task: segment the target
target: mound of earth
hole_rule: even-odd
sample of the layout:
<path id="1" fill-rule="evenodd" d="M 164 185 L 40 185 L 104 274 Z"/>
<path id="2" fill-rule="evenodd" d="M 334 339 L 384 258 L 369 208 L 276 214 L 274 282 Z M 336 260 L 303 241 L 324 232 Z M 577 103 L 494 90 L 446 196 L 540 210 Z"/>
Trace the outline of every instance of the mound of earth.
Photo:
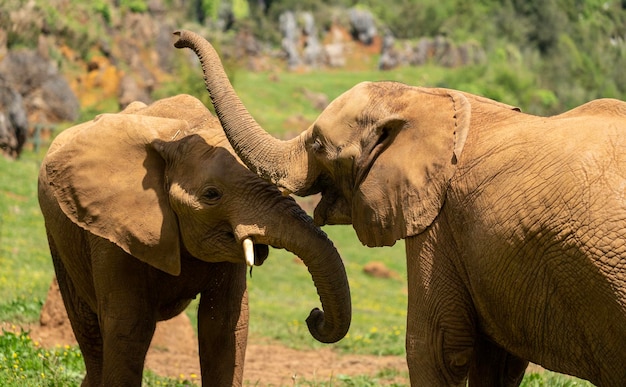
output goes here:
<path id="1" fill-rule="evenodd" d="M 400 280 L 402 278 L 400 274 L 388 268 L 383 262 L 377 261 L 373 261 L 366 264 L 363 268 L 363 272 L 373 277 L 377 278 L 392 279 L 396 279 Z"/>
<path id="2" fill-rule="evenodd" d="M 291 349 L 281 345 L 260 343 L 251 339 L 248 344 L 244 374 L 245 383 L 257 386 L 293 386 L 300 380 L 305 379 L 309 381 L 326 382 L 340 375 L 367 375 L 374 376 L 382 370 L 395 369 L 406 375 L 406 365 L 404 357 L 390 356 L 386 357 L 355 355 L 341 355 L 328 348 L 318 350 L 302 351 Z M 196 335 L 187 315 L 183 313 L 173 319 L 158 323 L 154 337 L 146 359 L 146 367 L 162 376 L 192 380 L 200 384 L 200 371 Z M 60 295 L 56 281 L 53 281 L 41 313 L 40 323 L 24 328 L 30 330 L 30 336 L 44 346 L 51 347 L 58 345 L 77 345 L 74 337 Z M 388 382 L 408 384 L 408 380 L 400 379 Z"/>

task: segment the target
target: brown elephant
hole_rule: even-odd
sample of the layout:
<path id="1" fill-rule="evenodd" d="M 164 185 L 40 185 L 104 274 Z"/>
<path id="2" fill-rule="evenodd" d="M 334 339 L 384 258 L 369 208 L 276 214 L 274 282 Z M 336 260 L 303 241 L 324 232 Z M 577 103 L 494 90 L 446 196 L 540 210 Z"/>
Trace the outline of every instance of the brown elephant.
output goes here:
<path id="1" fill-rule="evenodd" d="M 246 287 L 246 263 L 260 265 L 268 256 L 270 246 L 287 249 L 303 259 L 317 288 L 324 311 L 315 308 L 307 320 L 312 336 L 323 342 L 334 342 L 346 335 L 351 319 L 350 293 L 343 263 L 334 246 L 292 198 L 283 196 L 275 186 L 261 179 L 243 166 L 230 147 L 216 118 L 195 98 L 183 94 L 150 104 L 134 103 L 118 114 L 105 114 L 64 131 L 56 138 L 42 164 L 39 179 L 39 196 L 58 282 L 71 324 L 84 357 L 87 372 L 83 386 L 140 386 L 145 356 L 157 322 L 177 316 L 199 293 L 198 326 L 199 348 L 203 386 L 241 385 L 248 326 L 248 309 Z"/>
<path id="2" fill-rule="evenodd" d="M 393 82 L 360 83 L 333 101 L 304 133 L 289 141 L 276 140 L 255 122 L 235 94 L 210 43 L 188 31 L 179 31 L 176 47 L 191 47 L 201 58 L 206 84 L 225 132 L 238 155 L 249 168 L 283 189 L 298 195 L 323 194 L 314 214 L 317 224 L 352 224 L 362 244 L 373 247 L 393 244 L 405 238 L 408 278 L 407 358 L 412 386 L 464 386 L 468 379 L 471 386 L 518 386 L 529 360 L 552 370 L 582 377 L 602 386 L 619 386 L 626 380 L 626 103 L 610 99 L 597 100 L 555 117 L 536 117 L 499 102 L 455 90 L 415 87 Z"/>

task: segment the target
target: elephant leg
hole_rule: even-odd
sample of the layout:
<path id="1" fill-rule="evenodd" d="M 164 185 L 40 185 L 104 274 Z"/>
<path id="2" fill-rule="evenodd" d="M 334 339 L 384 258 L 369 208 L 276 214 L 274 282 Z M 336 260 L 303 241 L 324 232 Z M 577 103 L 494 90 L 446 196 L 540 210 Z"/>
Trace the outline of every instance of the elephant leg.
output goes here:
<path id="1" fill-rule="evenodd" d="M 99 324 L 103 340 L 103 386 L 141 386 L 144 362 L 156 325 L 157 300 L 153 298 L 156 292 L 150 287 L 149 267 L 144 263 L 129 255 L 110 243 L 99 238 L 95 240 L 92 238 L 91 242 L 94 285 L 98 307 Z"/>
<path id="2" fill-rule="evenodd" d="M 469 387 L 483 386 L 488 387 L 492 386 L 513 387 L 519 386 L 529 362 L 509 353 L 505 350 L 483 337 L 478 339 L 475 347 L 475 351 L 469 373 Z"/>
<path id="3" fill-rule="evenodd" d="M 103 370 L 103 386 L 140 386 L 142 378 L 144 361 L 155 329 L 156 323 L 152 317 L 145 320 L 135 317 L 130 320 L 123 318 L 121 314 L 113 312 L 108 312 L 100 321 L 104 337 L 103 344 L 104 353 Z M 111 302 L 124 302 L 133 309 L 138 310 L 137 305 L 130 304 L 121 298 L 111 298 Z"/>
<path id="4" fill-rule="evenodd" d="M 423 235 L 406 239 L 408 282 L 408 302 L 406 348 L 411 386 L 429 386 L 434 387 L 465 386 L 474 350 L 476 331 L 475 312 L 469 295 L 453 265 L 446 261 L 445 257 L 437 256 L 435 260 L 428 252 L 433 252 L 432 246 L 424 246 L 424 242 L 419 240 Z"/>
<path id="5" fill-rule="evenodd" d="M 92 386 L 100 386 L 102 378 L 102 364 L 103 356 L 102 339 L 97 316 L 83 299 L 78 294 L 73 283 L 66 270 L 60 258 L 53 240 L 48 236 L 51 253 L 57 281 L 73 332 L 81 350 L 86 368 L 86 374 L 81 386 L 85 387 Z"/>
<path id="6" fill-rule="evenodd" d="M 202 292 L 198 312 L 198 325 L 199 351 L 203 385 L 241 386 L 243 382 L 243 370 L 248 331 L 248 300 L 246 288 L 246 266 L 242 264 L 224 263 L 211 264 L 215 267 L 210 275 L 213 279 L 209 287 Z"/>

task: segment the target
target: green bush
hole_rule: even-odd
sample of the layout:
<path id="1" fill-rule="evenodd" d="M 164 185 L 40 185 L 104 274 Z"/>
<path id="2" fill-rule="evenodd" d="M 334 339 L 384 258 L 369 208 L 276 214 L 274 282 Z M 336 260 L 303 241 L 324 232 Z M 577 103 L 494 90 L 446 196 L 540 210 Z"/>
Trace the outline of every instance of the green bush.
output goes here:
<path id="1" fill-rule="evenodd" d="M 129 10 L 132 12 L 138 13 L 142 13 L 147 12 L 148 8 L 147 2 L 144 0 L 119 0 L 119 2 L 120 8 Z"/>
<path id="2" fill-rule="evenodd" d="M 97 0 L 92 3 L 93 8 L 96 13 L 101 15 L 103 19 L 107 25 L 110 25 L 112 20 L 111 8 L 109 4 L 104 0 Z"/>

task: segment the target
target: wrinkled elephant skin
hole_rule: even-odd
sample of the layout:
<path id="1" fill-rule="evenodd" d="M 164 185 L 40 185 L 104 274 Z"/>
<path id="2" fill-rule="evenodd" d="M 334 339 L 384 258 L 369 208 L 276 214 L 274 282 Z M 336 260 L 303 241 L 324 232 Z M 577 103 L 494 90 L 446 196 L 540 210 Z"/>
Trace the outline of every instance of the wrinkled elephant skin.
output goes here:
<path id="1" fill-rule="evenodd" d="M 176 47 L 191 47 L 201 59 L 206 85 L 224 129 L 235 151 L 250 169 L 283 189 L 302 196 L 322 192 L 322 199 L 314 214 L 317 224 L 352 224 L 360 240 L 369 247 L 391 245 L 401 238 L 406 240 L 408 283 L 407 358 L 412 386 L 466 386 L 518 386 L 529 361 L 606 386 L 622 386 L 626 378 L 626 102 L 610 99 L 596 100 L 554 117 L 535 117 L 498 102 L 456 90 L 415 87 L 393 82 L 360 83 L 333 101 L 308 129 L 292 140 L 282 141 L 273 138 L 255 122 L 235 94 L 211 45 L 190 31 L 179 31 Z"/>

